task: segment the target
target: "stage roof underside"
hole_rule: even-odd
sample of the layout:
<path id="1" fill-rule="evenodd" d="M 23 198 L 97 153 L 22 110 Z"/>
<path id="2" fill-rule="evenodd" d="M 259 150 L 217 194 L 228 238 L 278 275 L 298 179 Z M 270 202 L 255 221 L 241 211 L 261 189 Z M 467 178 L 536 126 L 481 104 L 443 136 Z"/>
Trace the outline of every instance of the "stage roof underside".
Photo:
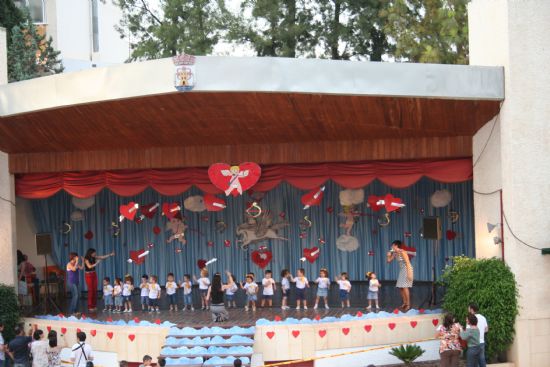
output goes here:
<path id="1" fill-rule="evenodd" d="M 191 92 L 177 92 L 174 88 L 174 68 L 171 58 L 63 74 L 0 86 L 0 150 L 9 153 L 11 173 L 190 167 L 206 166 L 217 161 L 236 163 L 249 160 L 264 164 L 378 160 L 435 159 L 472 156 L 472 135 L 498 113 L 500 103 L 504 98 L 503 68 L 448 65 L 380 63 L 273 58 L 196 57 L 196 87 Z"/>

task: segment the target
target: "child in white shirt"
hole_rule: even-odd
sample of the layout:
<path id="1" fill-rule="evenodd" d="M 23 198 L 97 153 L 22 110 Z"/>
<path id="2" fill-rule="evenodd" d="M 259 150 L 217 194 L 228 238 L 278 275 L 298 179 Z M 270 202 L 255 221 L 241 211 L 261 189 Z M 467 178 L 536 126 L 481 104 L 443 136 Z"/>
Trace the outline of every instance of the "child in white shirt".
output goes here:
<path id="1" fill-rule="evenodd" d="M 281 272 L 281 280 L 282 300 L 282 304 L 281 309 L 286 310 L 284 309 L 289 309 L 288 305 L 287 305 L 290 286 L 290 282 L 289 278 L 291 277 L 290 273 L 288 269 L 283 269 Z"/>
<path id="2" fill-rule="evenodd" d="M 373 272 L 369 272 L 366 274 L 369 282 L 369 286 L 367 298 L 368 300 L 368 307 L 366 308 L 369 312 L 371 309 L 373 299 L 375 302 L 377 312 L 380 308 L 378 299 L 379 289 L 381 285 L 377 278 L 375 273 Z"/>
<path id="3" fill-rule="evenodd" d="M 184 277 L 183 281 L 181 284 L 181 288 L 183 288 L 184 306 L 184 310 L 189 308 L 192 311 L 194 311 L 193 303 L 192 298 L 192 284 L 191 277 L 189 274 L 185 274 Z"/>
<path id="4" fill-rule="evenodd" d="M 226 273 L 228 281 L 227 285 L 228 283 L 229 288 L 226 289 L 225 294 L 226 299 L 228 306 L 228 308 L 236 308 L 235 294 L 238 290 L 238 286 L 233 275 L 233 274 L 228 271 Z"/>
<path id="5" fill-rule="evenodd" d="M 149 312 L 154 312 L 152 311 L 160 312 L 158 300 L 160 299 L 161 294 L 161 290 L 160 286 L 157 282 L 159 278 L 155 275 L 150 276 L 149 293 Z"/>
<path id="6" fill-rule="evenodd" d="M 170 272 L 167 276 L 167 281 L 165 286 L 167 297 L 168 295 L 169 307 L 170 311 L 175 310 L 173 311 L 177 311 L 177 294 L 176 296 L 178 286 L 174 279 L 174 274 Z"/>
<path id="7" fill-rule="evenodd" d="M 128 275 L 125 277 L 125 281 L 122 287 L 122 294 L 124 305 L 124 311 L 122 312 L 132 312 L 132 308 L 131 295 L 134 288 L 133 283 L 133 278 Z"/>
<path id="8" fill-rule="evenodd" d="M 113 288 L 110 284 L 110 279 L 109 277 L 105 277 L 103 281 L 103 285 L 104 305 L 104 312 L 108 311 L 111 312 L 113 308 Z"/>
<path id="9" fill-rule="evenodd" d="M 299 310 L 302 302 L 305 310 L 307 308 L 306 295 L 306 288 L 309 288 L 309 284 L 308 280 L 305 276 L 305 271 L 302 267 L 301 269 L 299 269 L 295 278 L 291 279 L 292 282 L 296 283 L 296 293 L 297 305 L 296 309 Z"/>
<path id="10" fill-rule="evenodd" d="M 317 309 L 320 298 L 323 298 L 325 307 L 327 309 L 329 309 L 328 300 L 328 293 L 330 286 L 330 280 L 328 276 L 328 270 L 323 267 L 320 271 L 319 277 L 314 281 L 317 285 L 317 292 L 315 304 L 313 309 Z"/>
<path id="11" fill-rule="evenodd" d="M 208 271 L 206 268 L 202 269 L 200 273 L 201 277 L 197 280 L 194 276 L 195 281 L 199 283 L 199 289 L 201 297 L 201 302 L 202 310 L 209 309 L 207 294 L 211 283 L 208 277 Z"/>
<path id="12" fill-rule="evenodd" d="M 113 293 L 115 308 L 114 312 L 121 312 L 122 310 L 123 301 L 122 292 L 122 280 L 119 278 L 115 278 L 113 290 Z"/>
<path id="13" fill-rule="evenodd" d="M 144 311 L 148 309 L 149 303 L 149 296 L 148 298 L 149 292 L 149 287 L 148 280 L 149 278 L 147 274 L 143 274 L 141 278 L 140 289 L 141 289 L 140 294 L 141 303 L 142 311 Z"/>
<path id="14" fill-rule="evenodd" d="M 261 307 L 264 307 L 265 302 L 267 301 L 267 305 L 272 308 L 272 301 L 274 293 L 274 291 L 276 288 L 276 284 L 273 278 L 272 279 L 272 274 L 271 270 L 266 270 L 264 274 L 264 277 L 262 281 L 263 290 L 261 303 Z"/>
<path id="15" fill-rule="evenodd" d="M 346 272 L 342 272 L 340 276 L 340 277 L 335 278 L 339 286 L 340 291 L 339 292 L 341 303 L 341 307 L 343 308 L 347 305 L 348 309 L 350 306 L 349 294 L 351 290 L 351 284 L 348 279 L 348 275 Z"/>
<path id="16" fill-rule="evenodd" d="M 247 275 L 246 278 L 246 282 L 243 286 L 241 283 L 241 287 L 246 290 L 247 298 L 247 305 L 245 306 L 245 310 L 248 311 L 250 306 L 254 312 L 256 310 L 256 306 L 257 296 L 258 286 L 253 280 L 253 276 L 251 275 Z"/>

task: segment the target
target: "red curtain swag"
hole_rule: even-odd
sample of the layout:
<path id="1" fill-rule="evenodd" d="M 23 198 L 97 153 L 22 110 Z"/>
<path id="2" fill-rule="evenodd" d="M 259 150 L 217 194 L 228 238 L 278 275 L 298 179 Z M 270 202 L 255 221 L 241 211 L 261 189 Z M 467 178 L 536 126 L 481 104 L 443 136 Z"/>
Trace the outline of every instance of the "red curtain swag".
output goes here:
<path id="1" fill-rule="evenodd" d="M 299 189 L 306 190 L 318 187 L 328 180 L 332 180 L 345 188 L 359 188 L 367 185 L 376 179 L 393 188 L 405 188 L 415 183 L 424 176 L 436 181 L 448 183 L 462 182 L 471 179 L 473 170 L 471 159 L 440 160 L 369 162 L 276 165 L 262 167 L 262 174 L 258 183 L 253 187 L 253 191 L 269 191 L 284 181 Z M 40 199 L 50 197 L 62 189 L 75 197 L 83 198 L 91 196 L 106 188 L 121 196 L 133 196 L 151 187 L 162 195 L 171 196 L 181 194 L 194 185 L 204 192 L 215 194 L 222 192 L 211 184 L 207 172 L 207 168 L 183 168 L 184 169 L 148 170 L 88 171 L 82 172 L 38 173 L 18 175 L 15 183 L 17 196 L 30 199 Z"/>

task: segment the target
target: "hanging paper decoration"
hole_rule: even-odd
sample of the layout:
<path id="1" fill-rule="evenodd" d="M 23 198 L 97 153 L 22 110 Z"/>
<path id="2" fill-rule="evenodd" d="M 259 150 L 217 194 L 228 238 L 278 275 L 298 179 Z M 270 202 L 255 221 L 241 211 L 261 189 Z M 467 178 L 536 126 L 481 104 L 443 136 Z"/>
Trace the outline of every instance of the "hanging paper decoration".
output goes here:
<path id="1" fill-rule="evenodd" d="M 224 240 L 224 246 L 226 247 L 230 247 L 231 243 L 232 242 L 228 239 Z"/>
<path id="2" fill-rule="evenodd" d="M 140 206 L 140 212 L 143 220 L 143 217 L 150 219 L 154 218 L 154 217 L 157 212 L 160 205 L 158 202 L 156 203 L 152 203 L 145 205 Z"/>
<path id="3" fill-rule="evenodd" d="M 72 204 L 77 208 L 83 210 L 85 210 L 91 207 L 95 204 L 95 196 L 91 196 L 86 198 L 82 198 L 72 197 Z"/>
<path id="4" fill-rule="evenodd" d="M 216 163 L 211 165 L 208 170 L 208 174 L 211 181 L 217 188 L 222 190 L 227 196 L 231 195 L 235 196 L 242 195 L 243 192 L 253 187 L 259 179 L 261 174 L 261 167 L 255 163 L 250 162 L 246 162 L 236 166 L 230 166 L 224 163 Z"/>
<path id="5" fill-rule="evenodd" d="M 94 233 L 90 230 L 89 230 L 85 233 L 84 237 L 88 240 L 92 240 L 94 236 Z"/>
<path id="6" fill-rule="evenodd" d="M 61 226 L 60 231 L 61 233 L 65 235 L 69 234 L 72 228 L 72 225 L 71 227 L 70 223 L 64 221 Z"/>
<path id="7" fill-rule="evenodd" d="M 240 237 L 241 248 L 246 249 L 251 244 L 260 242 L 271 239 L 280 240 L 289 240 L 279 236 L 277 231 L 289 225 L 289 223 L 285 221 L 281 221 L 274 223 L 273 222 L 272 214 L 266 210 L 262 215 L 256 218 L 252 217 L 247 217 L 247 222 L 239 225 L 236 230 L 236 235 Z"/>
<path id="8" fill-rule="evenodd" d="M 412 237 L 412 233 L 408 231 L 407 230 L 404 234 L 405 239 L 406 238 L 408 238 Z"/>
<path id="9" fill-rule="evenodd" d="M 174 64 L 174 84 L 175 88 L 179 91 L 187 91 L 192 90 L 195 85 L 196 81 L 195 74 L 195 63 L 196 59 L 194 55 L 181 54 L 171 57 Z"/>
<path id="10" fill-rule="evenodd" d="M 251 258 L 254 263 L 259 267 L 263 269 L 268 265 L 272 258 L 272 252 L 264 248 L 260 250 L 256 250 L 251 253 Z"/>
<path id="11" fill-rule="evenodd" d="M 314 263 L 316 259 L 320 256 L 320 250 L 318 247 L 315 247 L 311 248 L 304 248 L 303 250 L 303 254 L 304 256 L 302 261 L 304 261 L 306 260 L 311 263 Z"/>
<path id="12" fill-rule="evenodd" d="M 456 211 L 449 211 L 449 213 L 448 215 L 451 221 L 451 223 L 454 223 L 458 222 L 460 216 L 458 212 Z"/>
<path id="13" fill-rule="evenodd" d="M 119 220 L 119 222 L 121 222 L 125 219 L 132 221 L 136 215 L 139 204 L 138 204 L 134 202 L 131 202 L 125 205 L 120 205 L 119 210 L 120 215 Z"/>
<path id="14" fill-rule="evenodd" d="M 299 235 L 300 240 L 301 239 L 303 239 L 307 238 L 307 233 L 305 232 L 301 232 Z"/>
<path id="15" fill-rule="evenodd" d="M 147 247 L 150 249 L 152 249 L 154 246 L 154 244 L 152 243 L 148 243 Z"/>
<path id="16" fill-rule="evenodd" d="M 358 249 L 359 247 L 359 242 L 357 238 L 349 235 L 343 234 L 338 237 L 336 241 L 337 248 L 342 251 L 348 252 L 352 252 Z"/>
<path id="17" fill-rule="evenodd" d="M 247 209 L 245 210 L 248 216 L 255 218 L 259 217 L 262 213 L 262 209 L 258 204 L 257 202 L 247 203 Z"/>
<path id="18" fill-rule="evenodd" d="M 221 220 L 216 220 L 216 224 L 215 224 L 217 232 L 222 233 L 227 229 L 227 225 L 224 220 L 220 219 Z"/>
<path id="19" fill-rule="evenodd" d="M 451 230 L 447 230 L 446 233 L 446 239 L 450 241 L 454 240 L 456 238 L 457 234 L 455 231 Z"/>
<path id="20" fill-rule="evenodd" d="M 112 236 L 115 238 L 119 236 L 120 232 L 120 227 L 116 221 L 112 221 L 111 224 L 111 228 Z"/>
<path id="21" fill-rule="evenodd" d="M 361 214 L 355 211 L 353 206 L 343 206 L 344 212 L 339 214 L 339 215 L 344 217 L 345 218 L 345 222 L 341 224 L 340 223 L 340 227 L 345 229 L 346 235 L 351 236 L 351 232 L 354 224 L 355 224 L 356 220 L 360 215 Z"/>
<path id="22" fill-rule="evenodd" d="M 444 190 L 438 190 L 433 193 L 430 198 L 430 202 L 433 207 L 437 208 L 441 208 L 446 206 L 450 203 L 452 199 L 452 195 L 450 191 L 446 189 L 442 189 Z"/>
<path id="23" fill-rule="evenodd" d="M 207 266 L 217 261 L 217 258 L 213 258 L 209 260 L 205 263 L 205 266 Z"/>
<path id="24" fill-rule="evenodd" d="M 166 230 L 171 231 L 172 235 L 168 238 L 166 242 L 168 243 L 176 239 L 182 244 L 186 244 L 187 242 L 185 238 L 185 231 L 188 227 L 182 219 L 178 218 L 172 218 L 166 225 Z"/>
<path id="25" fill-rule="evenodd" d="M 207 241 L 207 246 L 209 247 L 213 247 L 214 246 L 214 242 L 212 241 Z"/>
<path id="26" fill-rule="evenodd" d="M 209 216 L 208 215 L 205 215 L 201 216 L 201 221 L 206 222 L 210 221 L 209 220 Z"/>
<path id="27" fill-rule="evenodd" d="M 216 197 L 215 195 L 209 194 L 204 194 L 203 198 L 204 200 L 204 204 L 206 208 L 206 210 L 215 212 L 220 211 L 226 208 L 226 203 L 224 199 Z"/>
<path id="28" fill-rule="evenodd" d="M 197 265 L 200 270 L 204 269 L 206 266 L 207 260 L 203 259 L 199 259 L 198 261 L 197 259 Z"/>
<path id="29" fill-rule="evenodd" d="M 375 251 L 373 250 L 369 250 L 368 252 L 368 256 L 375 256 Z"/>
<path id="30" fill-rule="evenodd" d="M 375 195 L 370 195 L 367 200 L 367 206 L 370 207 L 373 211 L 377 212 L 381 210 L 384 206 L 383 203 L 379 203 L 380 197 Z"/>
<path id="31" fill-rule="evenodd" d="M 299 228 L 300 228 L 302 232 L 307 230 L 312 227 L 312 222 L 309 218 L 309 216 L 304 216 L 302 220 L 300 220 L 299 224 Z"/>
<path id="32" fill-rule="evenodd" d="M 316 188 L 305 194 L 301 197 L 301 202 L 304 206 L 304 210 L 308 209 L 312 206 L 319 206 L 323 197 L 325 189 L 325 186 L 321 186 L 323 187 Z"/>
<path id="33" fill-rule="evenodd" d="M 133 263 L 137 265 L 141 264 L 145 261 L 145 257 L 149 254 L 149 250 L 139 249 L 141 250 L 134 251 L 130 251 L 130 258 L 126 261 L 129 263 Z"/>
<path id="34" fill-rule="evenodd" d="M 378 211 L 382 208 L 385 208 L 387 213 L 395 211 L 405 206 L 401 199 L 395 197 L 389 193 L 384 196 L 377 196 L 373 195 L 369 196 L 368 201 L 368 206 L 374 211 Z"/>
<path id="35" fill-rule="evenodd" d="M 84 213 L 80 210 L 76 210 L 72 212 L 70 216 L 71 221 L 75 222 L 82 221 L 84 218 Z"/>
<path id="36" fill-rule="evenodd" d="M 181 206 L 180 208 L 179 203 L 163 203 L 162 208 L 162 214 L 168 218 L 170 220 L 174 218 L 178 215 L 180 214 Z"/>
<path id="37" fill-rule="evenodd" d="M 157 226 L 154 226 L 153 228 L 153 232 L 156 236 L 157 235 L 161 233 L 161 228 Z"/>
<path id="38" fill-rule="evenodd" d="M 350 206 L 357 205 L 361 204 L 364 200 L 364 193 L 363 189 L 348 189 L 340 191 L 339 196 L 340 204 L 345 207 L 346 206 Z"/>
<path id="39" fill-rule="evenodd" d="M 416 248 L 403 245 L 402 250 L 408 252 L 406 253 L 410 256 L 409 257 L 411 261 L 416 255 Z"/>
<path id="40" fill-rule="evenodd" d="M 184 251 L 183 250 L 182 248 L 176 248 L 175 251 L 178 255 L 180 253 Z"/>
<path id="41" fill-rule="evenodd" d="M 326 208 L 327 213 L 332 214 L 334 210 L 334 208 L 330 206 Z"/>
<path id="42" fill-rule="evenodd" d="M 204 201 L 203 196 L 199 195 L 195 195 L 189 197 L 184 200 L 184 208 L 192 212 L 201 212 L 207 209 L 206 208 Z"/>
<path id="43" fill-rule="evenodd" d="M 286 213 L 284 212 L 280 212 L 279 215 L 279 217 L 284 219 L 286 217 Z"/>
<path id="44" fill-rule="evenodd" d="M 321 245 L 324 245 L 326 241 L 325 240 L 325 239 L 321 237 L 318 239 L 318 243 Z"/>

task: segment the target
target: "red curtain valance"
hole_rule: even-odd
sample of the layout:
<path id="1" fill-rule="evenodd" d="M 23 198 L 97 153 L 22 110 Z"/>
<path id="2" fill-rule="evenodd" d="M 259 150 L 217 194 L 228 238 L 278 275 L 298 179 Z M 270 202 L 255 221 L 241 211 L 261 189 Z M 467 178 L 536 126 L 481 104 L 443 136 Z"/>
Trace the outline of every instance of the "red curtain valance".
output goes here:
<path id="1" fill-rule="evenodd" d="M 436 181 L 452 183 L 465 181 L 471 179 L 473 170 L 471 158 L 436 161 L 432 160 L 411 161 L 365 162 L 282 165 L 263 166 L 260 181 L 252 188 L 256 191 L 269 191 L 283 181 L 302 190 L 312 189 L 319 186 L 329 179 L 346 188 L 359 188 L 367 185 L 376 179 L 391 187 L 402 188 L 410 186 L 424 176 Z M 151 187 L 162 195 L 171 196 L 187 191 L 193 185 L 205 192 L 214 194 L 222 192 L 210 183 L 206 168 L 184 168 L 182 169 L 98 171 L 24 174 L 16 177 L 16 195 L 27 199 L 40 199 L 50 197 L 62 189 L 74 196 L 82 198 L 91 196 L 106 188 L 121 196 L 133 196 Z"/>

